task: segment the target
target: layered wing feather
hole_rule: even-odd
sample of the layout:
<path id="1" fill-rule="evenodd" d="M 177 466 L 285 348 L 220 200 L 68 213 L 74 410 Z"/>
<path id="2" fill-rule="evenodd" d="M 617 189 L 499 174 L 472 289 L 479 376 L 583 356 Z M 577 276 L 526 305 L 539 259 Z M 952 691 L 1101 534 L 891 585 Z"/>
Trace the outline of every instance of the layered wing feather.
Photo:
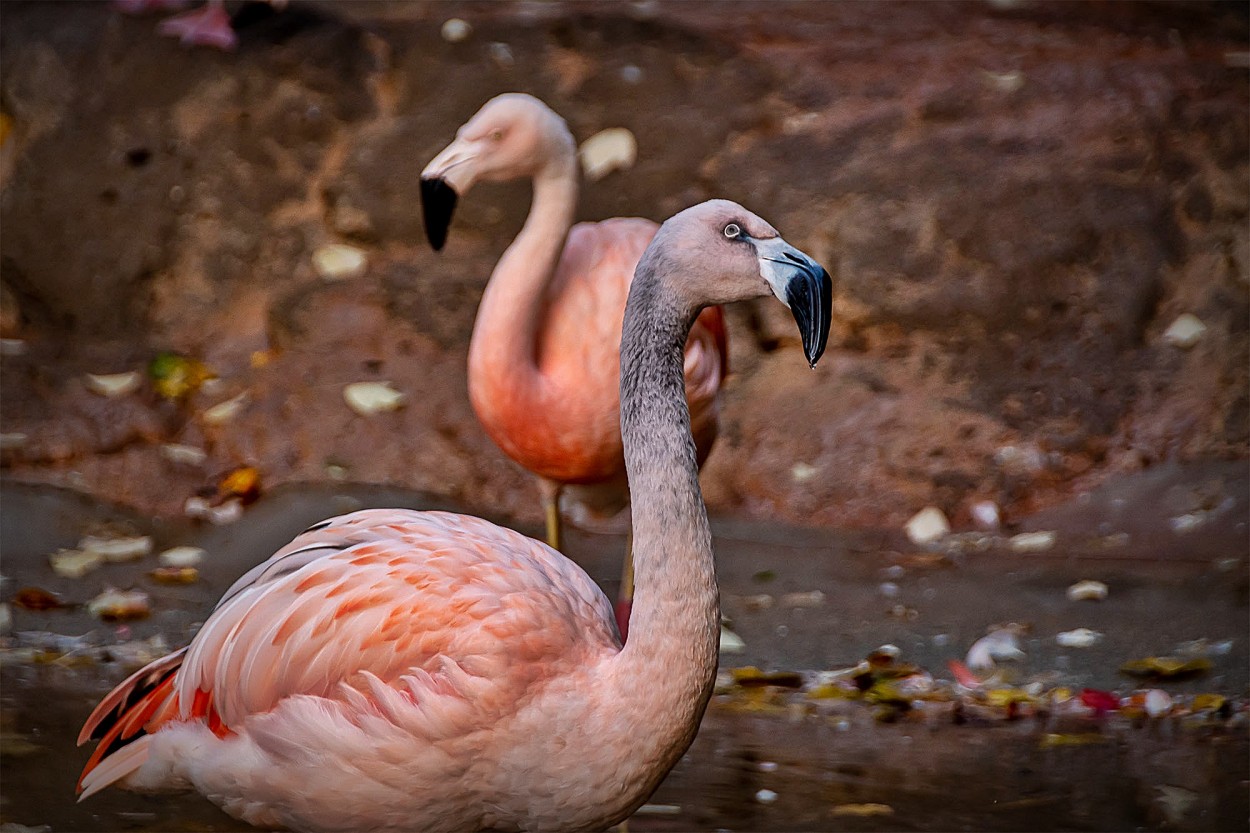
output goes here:
<path id="1" fill-rule="evenodd" d="M 204 720 L 221 736 L 245 730 L 250 716 L 266 714 L 287 697 L 323 697 L 343 714 L 387 718 L 431 742 L 493 725 L 524 700 L 529 690 L 573 667 L 582 667 L 619 648 L 607 599 L 581 569 L 541 543 L 476 518 L 447 513 L 371 509 L 334 519 L 307 531 L 233 585 L 186 650 L 151 664 L 104 699 L 79 739 L 104 738 L 83 779 L 126 745 L 117 738 L 140 739 L 170 721 Z M 144 763 L 132 749 L 124 767 L 113 767 L 107 782 L 89 784 L 96 790 Z"/>

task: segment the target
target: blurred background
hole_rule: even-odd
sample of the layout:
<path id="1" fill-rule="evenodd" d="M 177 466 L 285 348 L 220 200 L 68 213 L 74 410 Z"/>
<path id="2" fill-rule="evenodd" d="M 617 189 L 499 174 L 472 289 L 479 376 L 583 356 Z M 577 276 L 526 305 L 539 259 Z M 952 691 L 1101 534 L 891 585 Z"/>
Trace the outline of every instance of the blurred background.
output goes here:
<path id="1" fill-rule="evenodd" d="M 319 515 L 374 503 L 456 507 L 537 533 L 542 519 L 533 480 L 489 441 L 471 412 L 464 382 L 469 333 L 486 278 L 528 212 L 528 184 L 482 186 L 463 202 L 447 247 L 436 255 L 423 240 L 418 172 L 490 96 L 529 91 L 564 116 L 577 140 L 620 126 L 637 138 L 636 162 L 583 185 L 578 218 L 664 217 L 712 196 L 739 200 L 828 267 L 838 287 L 828 354 L 811 372 L 785 310 L 766 301 L 729 309 L 731 376 L 721 400 L 721 433 L 701 478 L 717 531 L 726 610 L 747 648 L 723 664 L 805 669 L 841 667 L 891 639 L 940 674 L 995 622 L 1032 622 L 1037 673 L 1063 669 L 1053 632 L 1082 623 L 1109 633 L 1082 682 L 1124 690 L 1117 663 L 1199 639 L 1229 645 L 1212 676 L 1190 686 L 1244 698 L 1231 758 L 1184 746 L 1109 804 L 1098 774 L 1134 768 L 1112 753 L 1051 766 L 1044 795 L 1070 795 L 1074 781 L 1101 784 L 1081 800 L 1027 802 L 1006 815 L 932 815 L 950 782 L 913 783 L 916 812 L 828 811 L 828 805 L 869 807 L 853 787 L 898 781 L 910 738 L 856 735 L 848 761 L 827 762 L 823 735 L 710 714 L 715 733 L 691 752 L 712 776 L 683 761 L 676 787 L 640 829 L 956 829 L 1244 828 L 1247 508 L 1250 449 L 1250 17 L 1246 3 L 1095 2 L 841 3 L 811 2 L 231 2 L 234 50 L 182 45 L 156 29 L 171 12 L 95 2 L 5 2 L 0 8 L 0 448 L 6 599 L 31 584 L 76 604 L 142 573 L 76 578 L 51 573 L 44 555 L 72 545 L 93 522 L 122 520 L 166 544 L 194 541 L 211 553 L 198 585 L 156 589 L 155 615 L 122 634 L 96 628 L 96 643 L 159 635 L 180 646 L 227 582 Z M 86 810 L 58 809 L 70 794 L 39 790 L 51 765 L 38 754 L 6 760 L 5 820 L 35 825 L 57 812 L 55 829 L 173 828 L 187 818 L 150 799 L 106 795 Z M 122 668 L 8 672 L 9 729 L 23 738 L 78 720 Z M 622 538 L 575 532 L 569 550 L 612 593 Z M 1107 603 L 1078 622 L 1051 598 L 1095 572 L 1113 587 Z M 758 783 L 768 743 L 789 730 L 797 759 L 792 792 Z M 39 612 L 14 604 L 16 631 L 81 633 L 95 621 L 84 611 Z M 344 403 L 345 385 L 384 380 L 405 397 L 397 410 L 363 414 Z M 976 764 L 1039 771 L 1035 764 L 966 750 L 968 771 L 934 758 L 924 765 L 979 790 Z M 236 524 L 213 525 L 224 496 L 249 504 Z M 205 816 L 197 829 L 235 829 L 225 817 Z"/>

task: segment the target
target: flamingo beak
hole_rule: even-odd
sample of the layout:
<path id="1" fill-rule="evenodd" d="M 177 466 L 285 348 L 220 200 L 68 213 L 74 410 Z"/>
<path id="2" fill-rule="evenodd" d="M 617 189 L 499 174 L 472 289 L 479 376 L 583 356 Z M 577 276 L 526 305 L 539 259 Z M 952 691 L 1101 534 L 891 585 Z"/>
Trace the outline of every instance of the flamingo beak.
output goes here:
<path id="1" fill-rule="evenodd" d="M 762 276 L 774 293 L 791 311 L 799 328 L 805 355 L 813 369 L 826 348 L 830 326 L 833 289 L 831 277 L 820 264 L 779 237 L 764 239 L 754 239 Z"/>
<path id="2" fill-rule="evenodd" d="M 435 251 L 440 251 L 445 243 L 459 195 L 469 189 L 473 182 L 472 162 L 477 155 L 471 143 L 457 139 L 430 162 L 421 174 L 420 187 L 424 226 L 428 240 Z"/>

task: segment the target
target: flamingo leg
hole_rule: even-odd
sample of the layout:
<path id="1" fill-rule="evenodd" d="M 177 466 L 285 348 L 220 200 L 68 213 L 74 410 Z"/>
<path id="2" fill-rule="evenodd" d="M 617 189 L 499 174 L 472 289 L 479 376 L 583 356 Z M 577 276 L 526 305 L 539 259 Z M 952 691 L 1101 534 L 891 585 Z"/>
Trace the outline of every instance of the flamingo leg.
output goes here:
<path id="1" fill-rule="evenodd" d="M 618 599 L 614 607 L 615 617 L 623 645 L 627 639 L 634 589 L 634 575 L 632 551 L 632 543 L 633 539 L 632 530 L 627 535 L 626 548 Z"/>
<path id="2" fill-rule="evenodd" d="M 557 551 L 561 550 L 562 526 L 559 505 L 559 498 L 563 488 L 563 484 L 540 477 L 539 484 L 545 513 L 546 525 L 546 541 L 548 545 Z"/>

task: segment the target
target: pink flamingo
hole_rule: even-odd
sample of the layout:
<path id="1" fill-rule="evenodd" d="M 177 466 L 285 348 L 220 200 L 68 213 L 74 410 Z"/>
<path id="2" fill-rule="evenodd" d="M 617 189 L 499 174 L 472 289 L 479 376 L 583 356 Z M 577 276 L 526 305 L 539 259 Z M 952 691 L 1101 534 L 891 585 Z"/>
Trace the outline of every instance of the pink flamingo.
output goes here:
<path id="1" fill-rule="evenodd" d="M 546 517 L 548 545 L 561 549 L 560 495 L 566 489 L 577 507 L 593 515 L 596 510 L 619 510 L 623 504 L 625 472 L 619 421 L 619 344 L 626 299 L 638 260 L 658 227 L 648 219 L 624 218 L 571 225 L 579 188 L 575 141 L 563 119 L 536 97 L 513 93 L 492 98 L 458 132 L 455 141 L 435 157 L 422 173 L 422 195 L 427 235 L 436 251 L 442 248 L 457 199 L 479 181 L 533 180 L 533 202 L 527 221 L 492 273 L 478 312 L 469 349 L 468 382 L 471 404 L 488 434 L 508 456 L 538 477 Z M 698 317 L 685 347 L 685 387 L 700 464 L 710 451 L 717 432 L 717 395 L 727 372 L 727 335 L 721 309 L 711 306 Z M 626 635 L 632 591 L 632 562 L 627 552 L 617 619 L 622 636 Z"/>
<path id="2" fill-rule="evenodd" d="M 148 665 L 106 696 L 88 719 L 78 741 L 100 740 L 78 784 L 84 798 L 117 781 L 131 788 L 194 787 L 228 812 L 253 824 L 307 830 L 590 830 L 616 823 L 640 806 L 692 741 L 712 689 L 717 661 L 718 602 L 710 532 L 701 494 L 683 382 L 682 349 L 699 308 L 774 293 L 789 305 L 800 327 L 808 361 L 815 363 L 827 339 L 831 285 L 827 273 L 757 216 L 728 201 L 711 201 L 681 212 L 662 225 L 639 265 L 625 317 L 621 353 L 621 422 L 632 497 L 638 592 L 631 639 L 621 648 L 607 598 L 580 568 L 544 544 L 472 517 L 436 512 L 372 509 L 318 523 L 232 585 L 188 647 Z"/>

